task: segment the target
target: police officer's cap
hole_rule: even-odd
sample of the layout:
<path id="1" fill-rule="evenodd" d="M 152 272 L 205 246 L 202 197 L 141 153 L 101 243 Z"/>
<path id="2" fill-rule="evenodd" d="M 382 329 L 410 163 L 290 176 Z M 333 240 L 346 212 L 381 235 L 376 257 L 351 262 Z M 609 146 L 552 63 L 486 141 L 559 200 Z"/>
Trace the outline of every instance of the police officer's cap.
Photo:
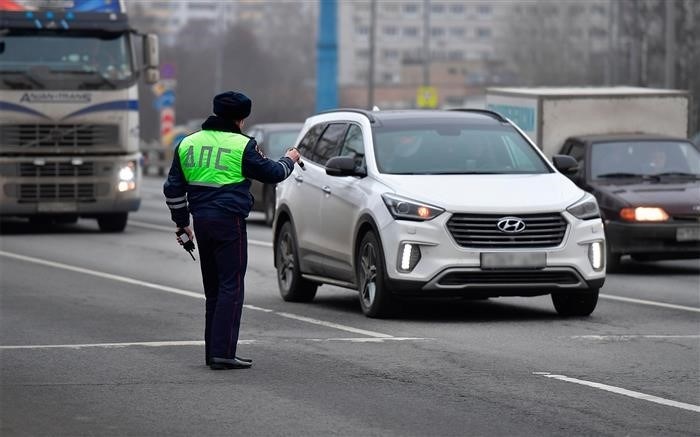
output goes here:
<path id="1" fill-rule="evenodd" d="M 247 118 L 251 111 L 252 102 L 247 96 L 242 93 L 233 91 L 228 91 L 215 96 L 213 100 L 213 112 L 220 117 L 237 120 L 241 120 Z"/>

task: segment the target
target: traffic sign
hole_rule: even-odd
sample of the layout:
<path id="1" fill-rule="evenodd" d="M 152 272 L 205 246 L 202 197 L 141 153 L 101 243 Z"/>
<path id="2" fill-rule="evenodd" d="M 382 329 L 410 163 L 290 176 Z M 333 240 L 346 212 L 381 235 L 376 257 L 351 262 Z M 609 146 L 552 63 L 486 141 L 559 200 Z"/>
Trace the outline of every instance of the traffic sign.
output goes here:
<path id="1" fill-rule="evenodd" d="M 437 88 L 430 86 L 422 86 L 418 88 L 416 98 L 416 106 L 419 108 L 425 108 L 432 109 L 437 108 L 438 104 L 438 97 Z"/>

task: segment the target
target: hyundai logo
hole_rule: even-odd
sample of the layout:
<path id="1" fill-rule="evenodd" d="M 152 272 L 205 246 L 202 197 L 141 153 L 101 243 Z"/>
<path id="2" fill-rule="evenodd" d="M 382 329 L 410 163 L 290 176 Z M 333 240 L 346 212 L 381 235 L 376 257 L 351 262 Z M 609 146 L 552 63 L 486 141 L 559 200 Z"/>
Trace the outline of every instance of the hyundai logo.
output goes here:
<path id="1" fill-rule="evenodd" d="M 510 217 L 504 217 L 497 221 L 497 225 L 498 229 L 502 232 L 507 233 L 519 233 L 525 230 L 526 226 L 523 220 L 517 217 L 508 216 Z"/>

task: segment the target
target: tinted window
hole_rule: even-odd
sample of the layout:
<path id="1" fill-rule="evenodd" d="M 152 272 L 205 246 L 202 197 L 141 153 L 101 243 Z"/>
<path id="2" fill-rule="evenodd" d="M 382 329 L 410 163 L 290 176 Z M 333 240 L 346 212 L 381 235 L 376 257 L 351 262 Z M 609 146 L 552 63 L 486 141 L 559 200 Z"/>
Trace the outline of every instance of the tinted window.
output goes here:
<path id="1" fill-rule="evenodd" d="M 355 160 L 355 165 L 359 167 L 363 166 L 364 162 L 364 155 L 365 151 L 361 128 L 357 125 L 351 124 L 346 134 L 342 149 L 339 156 L 352 156 Z"/>
<path id="2" fill-rule="evenodd" d="M 434 120 L 409 119 L 374 127 L 375 156 L 380 172 L 398 174 L 470 174 L 549 173 L 550 169 L 542 158 L 516 130 L 509 126 L 489 124 L 468 124 L 462 119 Z"/>
<path id="3" fill-rule="evenodd" d="M 302 156 L 310 159 L 312 155 L 312 151 L 316 144 L 326 124 L 320 124 L 312 127 L 306 134 L 302 139 L 299 145 L 298 144 L 298 149 Z"/>
<path id="4" fill-rule="evenodd" d="M 651 175 L 665 173 L 691 173 L 700 176 L 700 153 L 691 143 L 674 141 L 630 141 L 628 142 L 614 142 L 594 144 L 591 151 L 591 177 L 596 178 L 606 175 L 613 177 L 620 174 L 645 175 Z"/>
<path id="5" fill-rule="evenodd" d="M 317 144 L 313 152 L 311 159 L 319 164 L 324 165 L 330 157 L 338 156 L 343 138 L 348 125 L 344 123 L 340 124 L 334 122 L 333 124 L 329 124 Z"/>

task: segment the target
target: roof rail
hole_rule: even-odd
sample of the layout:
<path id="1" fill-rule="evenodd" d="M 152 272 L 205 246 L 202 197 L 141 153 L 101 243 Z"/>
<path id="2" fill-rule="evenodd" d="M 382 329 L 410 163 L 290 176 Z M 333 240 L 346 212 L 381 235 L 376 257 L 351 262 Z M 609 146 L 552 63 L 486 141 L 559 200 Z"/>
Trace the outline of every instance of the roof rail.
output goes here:
<path id="1" fill-rule="evenodd" d="M 478 113 L 489 116 L 501 122 L 507 122 L 507 119 L 497 112 L 490 110 L 483 109 L 467 108 L 452 108 L 451 111 L 470 112 L 474 113 Z"/>
<path id="2" fill-rule="evenodd" d="M 361 114 L 367 117 L 370 123 L 374 123 L 375 119 L 371 111 L 366 110 L 357 108 L 337 108 L 335 109 L 326 110 L 316 113 L 319 114 L 324 114 L 336 112 L 352 112 Z"/>

